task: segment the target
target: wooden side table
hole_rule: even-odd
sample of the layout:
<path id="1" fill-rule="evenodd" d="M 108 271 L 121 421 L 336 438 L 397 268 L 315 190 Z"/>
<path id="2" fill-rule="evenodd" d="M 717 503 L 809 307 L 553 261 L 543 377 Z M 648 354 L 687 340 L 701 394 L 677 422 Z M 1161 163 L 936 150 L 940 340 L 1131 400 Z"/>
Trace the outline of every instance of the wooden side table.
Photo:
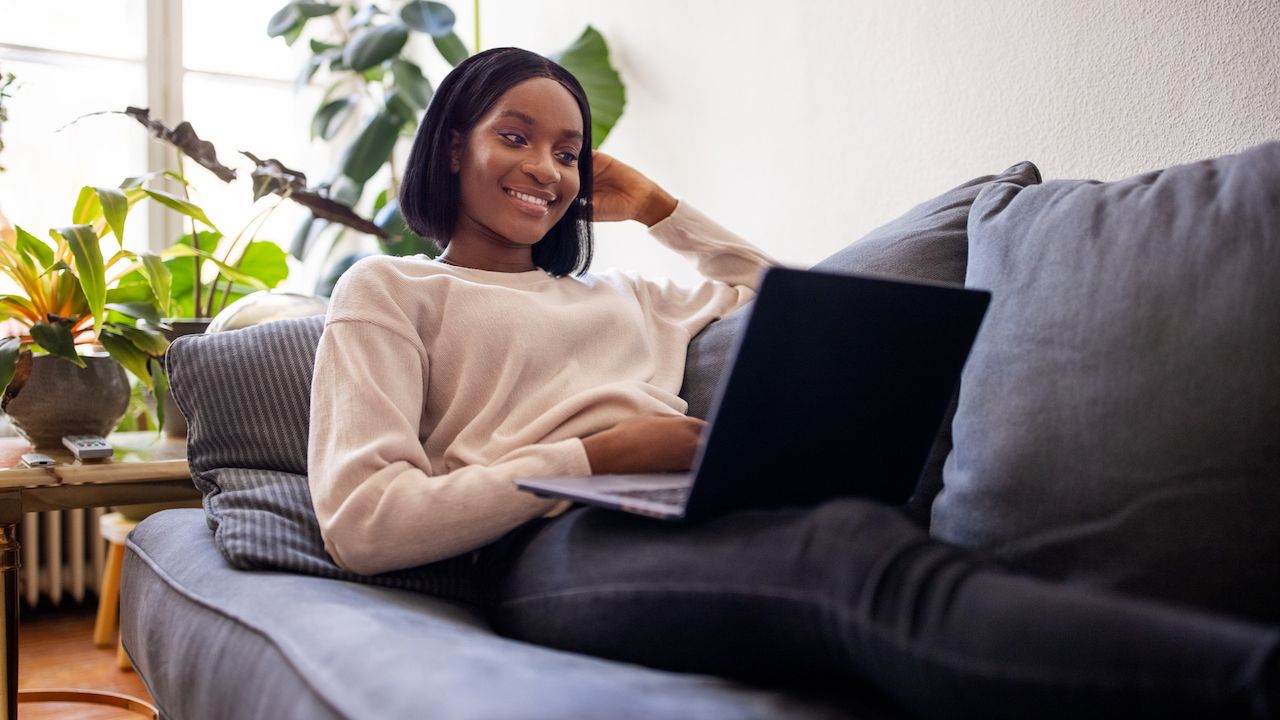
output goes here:
<path id="1" fill-rule="evenodd" d="M 154 716 L 154 708 L 140 701 L 110 693 L 80 690 L 52 690 L 18 691 L 18 641 L 19 621 L 18 584 L 19 548 L 14 528 L 26 512 L 33 512 L 198 499 L 201 495 L 191 482 L 185 454 L 185 439 L 162 437 L 153 432 L 114 433 L 109 439 L 116 451 L 111 459 L 80 461 L 63 449 L 43 449 L 58 462 L 53 466 L 38 468 L 19 467 L 22 454 L 31 451 L 26 442 L 16 438 L 0 438 L 0 469 L 0 494 L 0 581 L 4 582 L 0 599 L 0 626 L 5 642 L 0 693 L 0 720 L 16 720 L 18 700 L 41 701 L 55 700 L 97 703 L 124 707 Z"/>

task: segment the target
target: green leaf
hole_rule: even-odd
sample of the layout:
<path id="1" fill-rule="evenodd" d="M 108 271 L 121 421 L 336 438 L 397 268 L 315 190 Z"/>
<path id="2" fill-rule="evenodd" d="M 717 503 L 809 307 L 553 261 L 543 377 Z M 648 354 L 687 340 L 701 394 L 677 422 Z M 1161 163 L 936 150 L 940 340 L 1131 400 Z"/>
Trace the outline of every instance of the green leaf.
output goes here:
<path id="1" fill-rule="evenodd" d="M 0 339 L 0 390 L 7 388 L 15 373 L 21 350 L 21 343 L 18 337 L 5 337 Z"/>
<path id="2" fill-rule="evenodd" d="M 313 214 L 308 213 L 296 230 L 291 244 L 289 253 L 299 260 L 303 260 L 306 253 L 306 249 L 311 236 L 311 231 L 316 219 Z"/>
<path id="3" fill-rule="evenodd" d="M 149 368 L 150 355 L 134 345 L 132 341 L 121 335 L 105 330 L 98 339 L 111 357 L 127 370 L 132 373 L 149 389 L 154 388 Z M 117 326 L 117 330 L 123 326 Z"/>
<path id="4" fill-rule="evenodd" d="M 390 69 L 393 74 L 395 86 L 400 91 L 420 110 L 426 108 L 434 92 L 433 88 L 430 82 L 423 74 L 420 67 L 413 63 L 405 60 L 398 59 L 392 61 Z"/>
<path id="5" fill-rule="evenodd" d="M 414 0 L 403 7 L 400 12 L 400 16 L 404 23 L 414 30 L 426 33 L 438 38 L 443 37 L 452 32 L 455 21 L 455 15 L 449 7 L 441 3 L 424 0 Z"/>
<path id="6" fill-rule="evenodd" d="M 406 124 L 410 124 L 416 127 L 417 107 L 401 92 L 397 90 L 388 94 L 385 99 L 384 103 L 388 111 L 395 114 L 401 121 L 402 126 Z"/>
<path id="7" fill-rule="evenodd" d="M 165 397 L 169 391 L 169 386 L 166 373 L 161 362 L 155 358 L 150 358 L 148 362 L 148 368 L 151 372 L 154 384 L 153 391 L 157 399 L 156 410 L 157 420 L 156 424 L 158 429 L 163 428 L 164 422 L 164 415 Z"/>
<path id="8" fill-rule="evenodd" d="M 345 47 L 343 53 L 343 63 L 353 71 L 361 72 L 376 66 L 400 52 L 408 38 L 408 29 L 402 24 L 394 22 L 376 26 L 372 26 L 359 31 Z"/>
<path id="9" fill-rule="evenodd" d="M 102 208 L 94 188 L 85 185 L 80 192 L 73 213 L 73 223 L 90 225 L 97 220 L 102 217 Z"/>
<path id="10" fill-rule="evenodd" d="M 162 252 L 161 256 L 167 259 L 183 257 L 199 256 L 212 263 L 217 267 L 222 275 L 232 280 L 250 285 L 259 290 L 268 289 L 263 282 L 244 273 L 216 258 L 210 253 L 203 250 L 198 250 L 188 245 L 175 245 Z M 175 288 L 178 274 L 174 271 Z M 170 271 L 174 270 L 174 266 L 170 265 Z"/>
<path id="11" fill-rule="evenodd" d="M 322 54 L 331 49 L 339 48 L 340 46 L 320 41 L 316 39 L 311 39 L 309 43 L 310 48 L 314 54 Z"/>
<path id="12" fill-rule="evenodd" d="M 175 180 L 185 186 L 189 185 L 184 177 L 172 171 L 166 170 L 159 170 L 139 176 L 127 177 L 119 186 L 119 190 L 130 191 L 139 191 L 143 184 L 148 181 L 157 177 L 165 176 Z M 129 194 L 131 205 L 142 197 L 145 197 L 145 193 Z"/>
<path id="13" fill-rule="evenodd" d="M 373 210 L 375 214 L 385 206 L 388 200 L 388 190 L 383 190 L 374 198 Z"/>
<path id="14" fill-rule="evenodd" d="M 138 326 L 121 325 L 112 329 L 121 334 L 140 350 L 154 356 L 162 355 L 167 350 L 169 342 L 161 332 L 157 330 Z M 153 327 L 160 324 L 156 322 Z"/>
<path id="15" fill-rule="evenodd" d="M 130 206 L 129 199 L 123 191 L 112 188 L 94 187 L 94 191 L 98 197 L 107 223 L 119 242 L 123 242 L 123 235 L 125 222 Z"/>
<path id="16" fill-rule="evenodd" d="M 103 319 L 106 289 L 104 263 L 98 238 L 89 225 L 75 225 L 58 229 L 59 233 L 68 243 L 74 259 L 76 272 L 94 318 L 94 334 L 100 333 Z"/>
<path id="17" fill-rule="evenodd" d="M 364 70 L 361 74 L 364 79 L 368 82 L 382 82 L 385 76 L 385 72 L 381 64 Z"/>
<path id="18" fill-rule="evenodd" d="M 433 37 L 433 42 L 443 58 L 455 67 L 470 55 L 460 38 L 454 32 L 450 32 L 442 37 Z"/>
<path id="19" fill-rule="evenodd" d="M 344 175 L 359 183 L 367 182 L 389 159 L 396 144 L 403 121 L 397 114 L 384 109 L 373 115 L 357 137 L 345 150 L 340 161 L 340 166 Z"/>
<path id="20" fill-rule="evenodd" d="M 301 15 L 298 11 L 295 3 L 290 2 L 273 15 L 268 22 L 267 33 L 269 37 L 277 37 L 285 34 L 303 22 Z"/>
<path id="21" fill-rule="evenodd" d="M 424 254 L 430 257 L 437 257 L 440 251 L 433 241 L 415 234 L 406 224 L 398 206 L 398 199 L 391 198 L 375 216 L 374 222 L 390 236 L 384 240 L 379 238 L 379 245 L 385 254 L 401 256 Z"/>
<path id="22" fill-rule="evenodd" d="M 49 353 L 69 360 L 81 368 L 86 367 L 84 361 L 76 354 L 73 336 L 67 323 L 55 323 L 37 322 L 31 327 L 30 332 L 32 338 L 39 346 Z"/>
<path id="23" fill-rule="evenodd" d="M 272 242 L 262 241 L 255 241 L 248 244 L 236 265 L 237 269 L 246 276 L 255 278 L 265 285 L 268 289 L 275 287 L 288 276 L 289 270 L 285 253 L 279 246 Z"/>
<path id="24" fill-rule="evenodd" d="M 44 242 L 19 227 L 15 227 L 17 238 L 16 248 L 20 251 L 28 254 L 36 259 L 41 270 L 45 270 L 54 264 L 54 251 Z"/>
<path id="25" fill-rule="evenodd" d="M 211 229 L 220 232 L 207 217 L 201 208 L 187 200 L 158 190 L 143 189 L 148 197 L 178 212 L 201 222 Z"/>
<path id="26" fill-rule="evenodd" d="M 148 252 L 142 252 L 140 256 L 154 301 L 163 310 L 167 309 L 171 295 L 172 276 L 170 271 L 158 255 Z"/>
<path id="27" fill-rule="evenodd" d="M 626 101 L 625 88 L 618 73 L 610 64 L 608 47 L 602 35 L 589 25 L 571 47 L 551 58 L 575 76 L 583 87 L 589 102 L 592 118 L 592 148 L 598 148 L 621 117 Z"/>
<path id="28" fill-rule="evenodd" d="M 16 308 L 21 308 L 26 310 L 33 314 L 38 313 L 33 303 L 28 298 L 18 295 L 6 294 L 0 296 L 0 304 L 12 306 Z"/>
<path id="29" fill-rule="evenodd" d="M 330 184 L 327 195 L 334 200 L 347 206 L 354 207 L 362 195 L 364 187 L 364 181 L 356 181 L 345 175 L 341 175 Z"/>
<path id="30" fill-rule="evenodd" d="M 289 34 L 299 33 L 309 18 L 332 14 L 337 11 L 339 7 L 322 3 L 306 2 L 291 2 L 273 15 L 268 24 L 267 33 L 269 37 L 285 36 Z"/>
<path id="31" fill-rule="evenodd" d="M 113 303 L 108 302 L 106 308 L 122 314 L 131 318 L 144 320 L 151 325 L 157 326 L 161 324 L 162 320 L 153 303 L 147 302 Z"/>
<path id="32" fill-rule="evenodd" d="M 382 10 L 372 3 L 363 7 L 353 15 L 347 26 L 348 31 L 353 31 L 360 27 L 369 25 L 375 16 L 384 14 Z"/>
<path id="33" fill-rule="evenodd" d="M 108 290 L 106 296 L 106 306 L 117 305 L 150 304 L 154 302 L 154 296 L 149 285 L 139 273 L 132 273 L 124 279 L 138 281 L 126 283 L 123 281 L 116 287 Z M 133 316 L 137 317 L 131 313 L 125 312 Z"/>
<path id="34" fill-rule="evenodd" d="M 295 90 L 299 90 L 308 84 L 316 72 L 326 59 L 323 55 L 312 55 L 303 65 L 295 82 Z"/>
<path id="35" fill-rule="evenodd" d="M 305 19 L 310 19 L 315 17 L 326 16 L 336 12 L 340 9 L 339 6 L 324 3 L 307 1 L 294 3 L 297 8 L 300 15 Z"/>

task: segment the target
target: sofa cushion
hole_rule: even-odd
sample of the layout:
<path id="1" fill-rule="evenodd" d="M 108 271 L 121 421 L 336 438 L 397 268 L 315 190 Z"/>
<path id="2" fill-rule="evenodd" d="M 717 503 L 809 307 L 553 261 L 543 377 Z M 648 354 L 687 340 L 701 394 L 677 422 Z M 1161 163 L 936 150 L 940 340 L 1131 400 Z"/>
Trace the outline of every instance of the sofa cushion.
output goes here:
<path id="1" fill-rule="evenodd" d="M 187 455 L 193 481 L 203 494 L 206 517 L 216 545 L 228 563 L 237 568 L 286 570 L 385 586 L 412 589 L 462 601 L 476 601 L 479 596 L 473 571 L 467 557 L 367 577 L 339 569 L 324 549 L 309 490 L 306 474 L 311 379 L 316 349 L 323 329 L 324 316 L 280 321 L 223 333 L 185 336 L 173 342 L 165 356 L 172 396 L 188 421 Z"/>
<path id="2" fill-rule="evenodd" d="M 976 178 L 916 206 L 900 217 L 874 230 L 839 252 L 814 266 L 815 270 L 852 274 L 874 274 L 900 278 L 960 284 L 965 280 L 968 251 L 967 224 L 971 205 L 982 190 L 992 184 L 1006 184 L 1021 187 L 1040 183 L 1039 170 L 1030 162 L 1021 162 L 998 174 Z M 681 396 L 689 402 L 688 415 L 706 419 L 722 375 L 730 363 L 737 339 L 750 312 L 747 306 L 706 328 L 691 341 Z M 933 497 L 942 488 L 942 464 L 951 448 L 951 417 L 955 412 L 954 403 L 945 418 L 915 495 L 906 508 L 917 521 L 926 522 Z"/>
<path id="3" fill-rule="evenodd" d="M 945 467 L 945 489 L 933 505 L 933 532 L 939 538 L 985 549 L 1027 570 L 1274 620 L 1280 614 L 1280 363 L 1280 142 L 1232 156 L 1152 172 L 1116 182 L 1056 181 L 1034 186 L 999 181 L 983 189 L 970 212 L 968 285 L 993 291 L 993 302 L 962 379 L 960 401 L 953 427 L 955 447 Z"/>
<path id="4" fill-rule="evenodd" d="M 870 688 L 837 698 L 756 688 L 711 676 L 666 672 L 544 648 L 495 636 L 477 610 L 418 593 L 294 574 L 236 571 L 214 549 L 199 510 L 169 510 L 145 519 L 129 537 L 121 589 L 122 641 L 164 717 L 188 720 L 259 718 L 310 720 L 444 718 L 458 719 L 673 718 L 732 720 L 888 720 L 908 716 Z"/>

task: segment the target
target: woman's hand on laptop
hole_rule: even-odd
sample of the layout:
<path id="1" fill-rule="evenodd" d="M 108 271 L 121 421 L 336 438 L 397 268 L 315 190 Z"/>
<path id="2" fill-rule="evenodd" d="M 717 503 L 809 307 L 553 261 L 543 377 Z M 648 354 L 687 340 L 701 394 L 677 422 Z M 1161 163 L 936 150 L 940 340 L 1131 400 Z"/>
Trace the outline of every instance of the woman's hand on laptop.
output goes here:
<path id="1" fill-rule="evenodd" d="M 624 420 L 611 428 L 582 439 L 593 474 L 626 474 L 686 471 L 692 466 L 706 422 L 693 417 L 662 415 L 641 415 Z"/>

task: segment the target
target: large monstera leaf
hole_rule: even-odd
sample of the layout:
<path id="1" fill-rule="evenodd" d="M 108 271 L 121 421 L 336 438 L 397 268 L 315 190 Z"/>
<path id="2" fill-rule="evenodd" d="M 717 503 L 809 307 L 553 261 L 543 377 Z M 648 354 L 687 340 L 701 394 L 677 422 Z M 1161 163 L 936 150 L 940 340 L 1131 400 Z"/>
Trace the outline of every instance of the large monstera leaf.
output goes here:
<path id="1" fill-rule="evenodd" d="M 567 49 L 550 57 L 575 76 L 583 87 L 590 105 L 592 117 L 592 149 L 598 148 L 621 117 L 626 101 L 625 88 L 618 73 L 610 63 L 608 46 L 601 34 L 589 25 L 579 38 Z"/>

